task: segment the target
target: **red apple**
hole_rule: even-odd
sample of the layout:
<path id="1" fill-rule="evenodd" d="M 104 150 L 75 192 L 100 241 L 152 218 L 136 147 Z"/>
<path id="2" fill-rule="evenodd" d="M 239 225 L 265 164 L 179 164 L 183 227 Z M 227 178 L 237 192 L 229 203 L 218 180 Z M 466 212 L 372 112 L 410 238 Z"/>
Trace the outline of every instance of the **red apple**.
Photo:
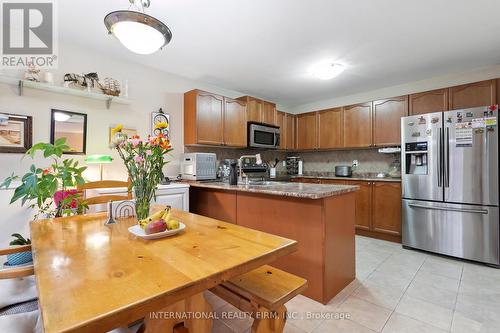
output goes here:
<path id="1" fill-rule="evenodd" d="M 145 229 L 145 233 L 149 235 L 150 234 L 152 234 L 162 232 L 166 230 L 167 228 L 167 223 L 162 219 L 160 219 L 158 220 L 148 224 Z"/>

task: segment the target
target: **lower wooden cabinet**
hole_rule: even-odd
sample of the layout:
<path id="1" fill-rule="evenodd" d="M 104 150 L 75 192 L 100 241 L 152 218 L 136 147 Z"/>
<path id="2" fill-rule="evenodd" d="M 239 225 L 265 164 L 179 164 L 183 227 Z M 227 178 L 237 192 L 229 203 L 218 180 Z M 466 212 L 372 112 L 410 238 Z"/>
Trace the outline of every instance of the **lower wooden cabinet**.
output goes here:
<path id="1" fill-rule="evenodd" d="M 356 229 L 367 230 L 371 230 L 372 211 L 372 182 L 357 181 L 350 181 L 346 183 L 349 185 L 358 185 L 360 188 L 356 193 L 355 205 L 356 209 L 356 221 L 355 225 Z"/>
<path id="2" fill-rule="evenodd" d="M 401 236 L 401 183 L 385 182 L 374 182 L 372 188 L 373 193 L 372 202 L 372 231 L 378 232 L 390 235 Z"/>
<path id="3" fill-rule="evenodd" d="M 300 177 L 291 179 L 295 182 L 323 184 L 346 185 L 356 185 L 361 188 L 355 194 L 355 220 L 356 234 L 396 242 L 401 242 L 401 183 L 397 182 L 373 181 L 364 181 L 345 179 L 332 179 L 302 178 Z"/>
<path id="4" fill-rule="evenodd" d="M 213 189 L 208 191 L 205 189 L 191 186 L 189 196 L 189 206 L 190 212 L 201 215 L 206 216 L 230 223 L 236 223 L 236 197 L 233 192 Z"/>

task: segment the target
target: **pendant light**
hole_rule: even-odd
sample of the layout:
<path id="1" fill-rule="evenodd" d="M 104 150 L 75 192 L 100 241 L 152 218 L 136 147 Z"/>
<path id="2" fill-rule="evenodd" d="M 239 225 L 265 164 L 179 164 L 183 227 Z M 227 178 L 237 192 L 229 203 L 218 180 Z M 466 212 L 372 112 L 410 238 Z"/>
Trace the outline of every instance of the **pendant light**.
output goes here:
<path id="1" fill-rule="evenodd" d="M 109 33 L 115 36 L 123 45 L 134 53 L 143 54 L 151 54 L 161 49 L 171 41 L 172 34 L 169 28 L 161 21 L 151 16 L 144 13 L 144 9 L 150 7 L 150 0 L 128 0 L 131 4 L 128 10 L 115 11 L 108 14 L 104 19 L 104 23 Z M 134 7 L 138 10 L 129 10 Z"/>

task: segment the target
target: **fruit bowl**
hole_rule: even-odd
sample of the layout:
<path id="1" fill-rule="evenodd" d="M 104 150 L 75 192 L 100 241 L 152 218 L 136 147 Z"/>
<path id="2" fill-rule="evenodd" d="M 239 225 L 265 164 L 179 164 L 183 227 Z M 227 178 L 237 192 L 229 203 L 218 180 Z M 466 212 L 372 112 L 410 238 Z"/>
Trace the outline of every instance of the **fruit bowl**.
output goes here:
<path id="1" fill-rule="evenodd" d="M 181 222 L 179 222 L 179 228 L 177 229 L 170 230 L 166 230 L 162 232 L 147 234 L 145 232 L 141 227 L 141 226 L 137 224 L 128 228 L 128 231 L 134 235 L 141 238 L 148 240 L 150 240 L 162 238 L 175 235 L 185 229 L 187 227 Z"/>

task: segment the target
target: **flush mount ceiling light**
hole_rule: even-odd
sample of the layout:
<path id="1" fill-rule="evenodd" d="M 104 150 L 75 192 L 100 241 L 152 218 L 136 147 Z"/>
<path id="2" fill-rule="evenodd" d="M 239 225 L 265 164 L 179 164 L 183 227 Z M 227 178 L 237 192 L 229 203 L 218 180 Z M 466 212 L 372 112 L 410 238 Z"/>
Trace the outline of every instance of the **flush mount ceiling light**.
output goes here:
<path id="1" fill-rule="evenodd" d="M 134 53 L 143 54 L 151 54 L 161 49 L 171 41 L 172 34 L 169 28 L 159 20 L 151 16 L 144 13 L 144 8 L 148 8 L 150 4 L 150 0 L 128 0 L 131 4 L 128 10 L 115 11 L 108 14 L 104 19 L 104 23 L 109 33 L 115 36 L 123 45 Z M 138 11 L 130 10 L 131 7 L 135 7 Z"/>
<path id="2" fill-rule="evenodd" d="M 317 78 L 324 80 L 328 80 L 333 78 L 337 76 L 343 72 L 345 67 L 341 64 L 337 63 L 333 63 L 327 62 L 329 63 L 321 63 L 314 66 L 312 70 L 312 75 Z"/>

